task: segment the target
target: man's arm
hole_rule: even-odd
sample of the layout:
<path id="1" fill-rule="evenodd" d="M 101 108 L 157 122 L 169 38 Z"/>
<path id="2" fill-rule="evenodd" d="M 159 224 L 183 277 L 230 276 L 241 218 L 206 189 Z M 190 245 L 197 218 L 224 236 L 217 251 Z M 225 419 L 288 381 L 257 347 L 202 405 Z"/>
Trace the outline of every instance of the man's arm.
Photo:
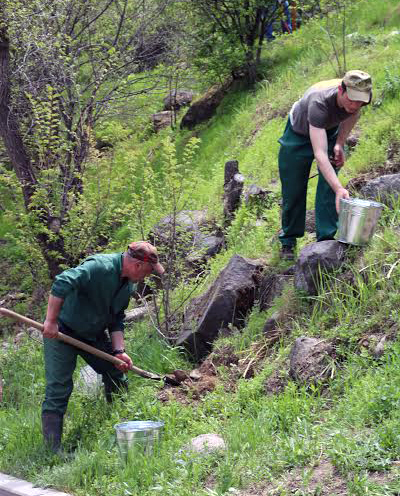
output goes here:
<path id="1" fill-rule="evenodd" d="M 348 136 L 358 120 L 360 116 L 360 112 L 357 112 L 349 117 L 339 125 L 339 130 L 338 135 L 334 149 L 334 156 L 335 164 L 339 167 L 343 165 L 345 161 L 344 145 Z"/>
<path id="2" fill-rule="evenodd" d="M 58 326 L 57 319 L 64 301 L 65 300 L 61 298 L 50 294 L 48 301 L 48 304 L 46 318 L 44 323 L 43 336 L 47 338 L 53 339 L 57 338 Z"/>
<path id="3" fill-rule="evenodd" d="M 120 366 L 115 365 L 119 369 L 123 371 L 129 370 L 133 364 L 131 358 L 125 353 L 124 332 L 117 330 L 110 332 L 111 336 L 112 348 L 114 350 L 123 350 L 123 353 L 119 353 L 115 355 L 115 356 L 126 363 Z"/>
<path id="4" fill-rule="evenodd" d="M 330 162 L 328 155 L 328 143 L 326 131 L 325 129 L 315 127 L 311 125 L 309 127 L 311 141 L 315 157 L 320 171 L 323 175 L 325 179 L 335 193 L 336 197 L 336 209 L 339 213 L 339 203 L 341 198 L 349 198 L 349 193 L 341 184 Z"/>

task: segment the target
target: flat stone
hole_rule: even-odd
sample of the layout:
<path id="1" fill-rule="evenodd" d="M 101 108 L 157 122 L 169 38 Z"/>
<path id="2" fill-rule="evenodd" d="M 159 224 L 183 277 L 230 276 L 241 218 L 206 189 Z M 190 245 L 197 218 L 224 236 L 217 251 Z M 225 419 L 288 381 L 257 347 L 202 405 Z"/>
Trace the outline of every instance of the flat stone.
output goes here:
<path id="1" fill-rule="evenodd" d="M 191 451 L 198 453 L 210 453 L 219 450 L 225 450 L 226 446 L 224 441 L 221 437 L 216 434 L 211 433 L 209 434 L 203 434 L 196 437 L 191 440 L 188 449 Z"/>
<path id="2" fill-rule="evenodd" d="M 0 473 L 0 496 L 71 496 L 67 493 L 61 492 L 51 489 L 45 489 L 36 487 L 32 484 L 26 481 L 10 476 L 6 474 Z"/>

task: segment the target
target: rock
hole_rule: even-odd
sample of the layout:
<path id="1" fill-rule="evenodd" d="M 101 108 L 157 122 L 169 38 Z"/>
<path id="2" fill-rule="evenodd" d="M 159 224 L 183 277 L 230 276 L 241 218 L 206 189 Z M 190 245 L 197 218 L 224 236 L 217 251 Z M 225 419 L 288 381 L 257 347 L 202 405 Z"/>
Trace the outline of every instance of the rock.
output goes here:
<path id="1" fill-rule="evenodd" d="M 292 274 L 282 274 L 268 273 L 263 275 L 261 279 L 259 293 L 259 306 L 261 311 L 264 311 L 270 308 L 273 303 L 275 299 L 281 295 L 283 290 L 287 283 L 293 279 Z"/>
<path id="2" fill-rule="evenodd" d="M 185 210 L 178 213 L 175 217 L 171 216 L 164 217 L 154 228 L 150 236 L 150 242 L 160 248 L 161 256 L 160 255 L 161 262 L 165 261 L 162 256 L 162 252 L 168 252 L 175 245 L 175 256 L 185 260 L 188 268 L 195 269 L 205 263 L 207 259 L 218 253 L 222 248 L 224 243 L 224 239 L 223 235 L 213 222 L 208 220 L 206 210 Z"/>
<path id="3" fill-rule="evenodd" d="M 189 375 L 192 380 L 197 381 L 201 379 L 202 378 L 202 374 L 197 370 L 199 369 L 193 369 L 190 373 Z"/>
<path id="4" fill-rule="evenodd" d="M 273 315 L 264 323 L 263 333 L 267 335 L 269 334 L 277 327 L 282 316 L 280 311 L 277 311 L 273 313 Z"/>
<path id="5" fill-rule="evenodd" d="M 76 388 L 80 391 L 89 396 L 98 394 L 101 388 L 102 384 L 102 376 L 96 373 L 93 368 L 87 365 L 80 369 L 80 370 Z"/>
<path id="6" fill-rule="evenodd" d="M 192 439 L 187 447 L 188 450 L 197 453 L 202 454 L 206 454 L 214 452 L 220 450 L 226 450 L 226 445 L 224 441 L 220 436 L 216 434 L 211 433 L 209 434 L 203 434 L 196 437 Z"/>
<path id="7" fill-rule="evenodd" d="M 379 358 L 383 355 L 385 350 L 385 346 L 386 336 L 383 336 L 379 341 L 376 346 L 374 350 L 373 349 L 373 354 L 375 358 Z"/>
<path id="8" fill-rule="evenodd" d="M 193 98 L 193 92 L 185 90 L 172 90 L 168 96 L 164 100 L 164 110 L 177 110 L 184 106 L 188 105 L 192 102 Z"/>
<path id="9" fill-rule="evenodd" d="M 326 340 L 320 340 L 315 338 L 301 337 L 296 339 L 290 354 L 290 376 L 297 381 L 308 383 L 324 379 L 330 376 L 332 372 L 330 365 L 334 349 L 332 343 Z"/>
<path id="10" fill-rule="evenodd" d="M 335 240 L 330 240 L 313 243 L 308 245 L 301 251 L 295 266 L 294 283 L 296 289 L 304 291 L 310 295 L 316 295 L 318 285 L 320 281 L 321 272 L 331 271 L 340 267 L 344 260 L 347 246 Z"/>
<path id="11" fill-rule="evenodd" d="M 189 379 L 189 375 L 186 371 L 178 369 L 177 369 L 175 370 L 174 370 L 173 374 L 175 378 L 178 383 L 184 382 L 185 380 Z"/>
<path id="12" fill-rule="evenodd" d="M 209 119 L 215 114 L 217 108 L 222 101 L 232 83 L 232 79 L 230 79 L 222 85 L 213 87 L 201 98 L 192 104 L 187 112 L 182 119 L 180 126 L 182 128 L 193 129 L 196 125 Z"/>
<path id="13" fill-rule="evenodd" d="M 152 114 L 151 118 L 155 132 L 157 132 L 166 127 L 171 126 L 172 123 L 173 125 L 174 119 L 174 113 L 171 111 L 164 111 L 153 114 Z"/>
<path id="14" fill-rule="evenodd" d="M 214 256 L 221 251 L 224 243 L 224 239 L 222 235 L 208 235 L 200 231 L 194 234 L 192 250 L 186 257 L 187 262 L 191 265 L 198 265 L 202 263 L 207 259 Z"/>
<path id="15" fill-rule="evenodd" d="M 221 328 L 227 327 L 231 324 L 238 328 L 243 327 L 245 318 L 252 307 L 257 296 L 262 268 L 261 264 L 257 261 L 234 255 L 230 260 L 228 264 L 221 272 L 212 286 L 202 295 L 192 300 L 188 306 L 184 316 L 183 327 L 183 333 L 177 338 L 176 344 L 185 346 L 196 360 L 200 360 L 210 351 L 212 343 L 218 335 Z"/>
<path id="16" fill-rule="evenodd" d="M 133 309 L 133 310 L 126 312 L 125 317 L 125 322 L 137 322 L 142 320 L 153 310 L 153 306 L 151 305 L 147 305 L 145 306 L 141 306 Z"/>
<path id="17" fill-rule="evenodd" d="M 381 176 L 368 182 L 361 188 L 360 193 L 368 199 L 372 200 L 379 201 L 391 207 L 394 198 L 395 201 L 399 197 L 400 191 L 400 174 L 391 174 L 389 175 Z"/>
<path id="18" fill-rule="evenodd" d="M 33 327 L 28 327 L 27 331 L 32 339 L 41 342 L 43 342 L 43 337 L 42 332 L 37 329 Z"/>

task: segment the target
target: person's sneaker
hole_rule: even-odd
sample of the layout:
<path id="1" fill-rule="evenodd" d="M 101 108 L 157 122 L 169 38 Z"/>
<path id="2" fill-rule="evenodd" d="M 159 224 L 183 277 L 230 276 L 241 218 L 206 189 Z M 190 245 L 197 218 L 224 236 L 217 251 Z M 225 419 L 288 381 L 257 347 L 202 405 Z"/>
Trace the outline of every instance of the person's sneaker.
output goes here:
<path id="1" fill-rule="evenodd" d="M 290 261 L 295 259 L 295 254 L 294 247 L 286 245 L 283 245 L 281 249 L 281 251 L 280 255 L 281 259 Z"/>

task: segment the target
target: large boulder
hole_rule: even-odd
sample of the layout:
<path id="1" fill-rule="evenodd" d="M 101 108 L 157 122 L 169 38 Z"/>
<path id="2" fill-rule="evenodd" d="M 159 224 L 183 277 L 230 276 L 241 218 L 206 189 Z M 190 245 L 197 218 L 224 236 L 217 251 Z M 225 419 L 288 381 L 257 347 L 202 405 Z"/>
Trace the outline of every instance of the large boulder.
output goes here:
<path id="1" fill-rule="evenodd" d="M 220 330 L 226 328 L 231 324 L 237 328 L 243 327 L 247 314 L 251 309 L 257 297 L 262 268 L 259 261 L 248 259 L 235 254 L 230 260 L 228 264 L 221 272 L 212 286 L 202 295 L 192 300 L 189 304 L 184 316 L 183 331 L 176 341 L 176 345 L 183 345 L 192 355 L 196 360 L 200 360 L 211 351 L 212 343 L 218 335 Z"/>
<path id="2" fill-rule="evenodd" d="M 321 279 L 321 275 L 325 272 L 333 271 L 341 266 L 344 261 L 347 245 L 334 240 L 328 240 L 314 243 L 307 245 L 300 253 L 295 267 L 294 280 L 295 288 L 304 291 L 310 295 L 316 295 L 318 292 L 318 285 Z"/>
<path id="3" fill-rule="evenodd" d="M 400 192 L 400 174 L 391 174 L 387 175 L 381 176 L 368 182 L 361 188 L 360 193 L 365 197 L 372 200 L 380 201 L 390 206 L 394 200 L 398 199 Z"/>
<path id="4" fill-rule="evenodd" d="M 169 94 L 164 100 L 164 110 L 178 110 L 182 107 L 190 104 L 193 98 L 193 92 L 185 90 L 172 90 Z"/>

